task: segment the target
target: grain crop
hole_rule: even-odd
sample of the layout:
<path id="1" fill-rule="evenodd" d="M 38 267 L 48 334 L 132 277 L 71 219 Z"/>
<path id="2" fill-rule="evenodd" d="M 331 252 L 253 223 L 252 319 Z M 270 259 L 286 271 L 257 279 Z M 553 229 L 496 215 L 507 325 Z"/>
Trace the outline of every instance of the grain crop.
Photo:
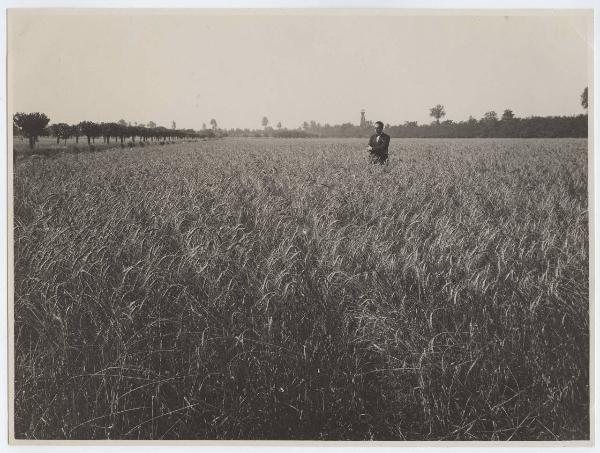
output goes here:
<path id="1" fill-rule="evenodd" d="M 564 440 L 589 438 L 589 274 L 587 141 L 572 139 L 392 140 L 389 166 L 367 165 L 363 141 L 352 139 L 224 139 L 212 141 L 19 159 L 14 167 L 14 297 L 15 435 L 27 439 L 290 439 L 341 440 Z"/>

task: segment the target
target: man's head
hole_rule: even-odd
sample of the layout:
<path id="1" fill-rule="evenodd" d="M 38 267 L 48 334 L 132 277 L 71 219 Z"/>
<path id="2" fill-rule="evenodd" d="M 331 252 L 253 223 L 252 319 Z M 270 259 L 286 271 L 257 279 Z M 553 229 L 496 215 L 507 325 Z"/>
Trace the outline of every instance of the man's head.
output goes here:
<path id="1" fill-rule="evenodd" d="M 383 131 L 384 126 L 382 122 L 381 121 L 377 121 L 375 124 L 375 131 L 378 135 L 382 133 Z"/>

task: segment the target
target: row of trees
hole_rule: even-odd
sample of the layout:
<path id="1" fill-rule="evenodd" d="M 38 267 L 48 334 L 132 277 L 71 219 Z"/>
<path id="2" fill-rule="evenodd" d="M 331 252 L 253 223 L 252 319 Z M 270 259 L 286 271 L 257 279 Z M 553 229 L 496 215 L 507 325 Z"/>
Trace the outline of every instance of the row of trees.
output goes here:
<path id="1" fill-rule="evenodd" d="M 233 136 L 256 137 L 265 136 L 286 138 L 305 137 L 365 137 L 371 134 L 373 129 L 373 122 L 366 119 L 362 110 L 360 125 L 345 123 L 338 125 L 321 124 L 314 121 L 306 121 L 296 129 L 283 128 L 281 122 L 276 123 L 276 130 L 270 126 L 269 119 L 265 116 L 261 119 L 262 130 L 240 129 L 220 130 L 214 118 L 210 120 L 210 130 L 203 122 L 203 130 L 177 129 L 174 120 L 170 129 L 157 125 L 152 121 L 145 125 L 131 124 L 121 120 L 115 123 L 96 123 L 89 121 L 83 121 L 75 125 L 59 123 L 48 126 L 49 119 L 44 113 L 16 113 L 13 118 L 13 136 L 19 135 L 28 138 L 32 149 L 39 136 L 54 136 L 58 142 L 74 137 L 78 144 L 80 136 L 86 137 L 89 145 L 97 138 L 102 137 L 105 143 L 110 143 L 111 137 L 123 143 L 126 138 L 134 142 L 138 138 L 143 141 L 168 140 L 186 138 L 200 138 L 229 135 Z M 398 138 L 443 138 L 513 137 L 518 138 L 549 137 L 588 137 L 588 115 L 517 118 L 512 110 L 506 108 L 500 117 L 495 111 L 487 111 L 480 120 L 470 117 L 467 121 L 455 122 L 451 120 L 441 121 L 446 115 L 445 106 L 438 104 L 430 109 L 430 116 L 435 120 L 430 124 L 420 125 L 415 121 L 407 121 L 401 125 L 386 124 L 386 131 L 390 136 Z M 588 106 L 588 88 L 586 87 L 580 96 L 581 105 L 587 112 Z"/>
<path id="2" fill-rule="evenodd" d="M 79 143 L 79 137 L 86 137 L 88 144 L 94 143 L 96 139 L 102 137 L 104 143 L 110 143 L 112 139 L 123 143 L 126 139 L 135 142 L 137 137 L 140 141 L 168 140 L 190 138 L 202 138 L 214 136 L 217 130 L 216 120 L 211 120 L 212 130 L 196 131 L 192 129 L 177 129 L 174 121 L 171 129 L 157 125 L 152 121 L 147 124 L 130 124 L 121 119 L 117 122 L 97 123 L 90 121 L 83 121 L 77 124 L 71 125 L 64 123 L 58 123 L 48 126 L 50 119 L 43 113 L 37 112 L 33 113 L 16 113 L 13 117 L 13 136 L 21 136 L 28 139 L 32 149 L 40 136 L 54 136 L 59 144 L 61 140 L 73 138 Z"/>
<path id="3" fill-rule="evenodd" d="M 480 138 L 488 137 L 501 138 L 587 137 L 588 129 L 588 122 L 587 115 L 517 118 L 511 110 L 507 109 L 500 116 L 494 111 L 486 112 L 483 118 L 478 120 L 472 117 L 465 121 L 455 122 L 451 120 L 441 121 L 437 119 L 430 124 L 419 124 L 415 121 L 408 121 L 401 125 L 385 124 L 385 132 L 392 137 L 399 138 Z M 373 133 L 373 123 L 367 120 L 361 126 L 350 123 L 345 123 L 338 125 L 321 124 L 314 121 L 305 122 L 298 129 L 290 129 L 278 127 L 274 129 L 267 125 L 262 129 L 230 129 L 226 131 L 228 136 L 252 137 L 300 138 L 305 137 L 353 137 L 360 138 L 367 137 Z"/>
<path id="4" fill-rule="evenodd" d="M 456 122 L 449 120 L 440 123 L 436 122 L 426 125 L 419 125 L 415 122 L 407 122 L 402 125 L 389 126 L 386 131 L 391 137 L 406 138 L 480 138 L 484 137 L 499 138 L 534 138 L 587 137 L 588 131 L 588 115 L 518 118 L 504 114 L 499 119 L 496 113 L 492 111 L 486 113 L 484 117 L 479 120 L 471 117 L 466 121 Z"/>
<path id="5" fill-rule="evenodd" d="M 506 108 L 500 117 L 496 111 L 487 111 L 480 120 L 470 117 L 467 121 L 455 122 L 451 120 L 441 121 L 446 115 L 445 106 L 438 104 L 429 109 L 430 115 L 434 120 L 431 124 L 420 125 L 415 121 L 407 121 L 403 124 L 393 126 L 386 123 L 386 131 L 390 136 L 400 138 L 439 138 L 444 137 L 455 138 L 500 137 L 530 138 L 537 137 L 587 137 L 588 130 L 587 123 L 587 115 L 517 118 L 512 110 Z M 351 123 L 344 123 L 340 125 L 322 125 L 314 121 L 306 121 L 297 129 L 282 128 L 282 123 L 278 122 L 275 129 L 269 126 L 269 119 L 264 115 L 261 121 L 262 130 L 239 129 L 232 129 L 228 131 L 228 135 L 238 136 L 301 137 L 365 137 L 372 134 L 374 123 L 366 119 L 364 109 L 361 113 L 361 120 L 358 126 Z M 586 87 L 580 95 L 580 102 L 583 109 L 588 110 L 588 88 Z"/>

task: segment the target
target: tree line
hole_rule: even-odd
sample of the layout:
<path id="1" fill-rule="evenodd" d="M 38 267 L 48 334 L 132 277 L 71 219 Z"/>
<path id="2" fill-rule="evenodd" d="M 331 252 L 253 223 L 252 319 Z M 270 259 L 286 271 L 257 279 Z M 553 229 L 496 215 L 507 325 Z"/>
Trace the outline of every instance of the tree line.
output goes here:
<path id="1" fill-rule="evenodd" d="M 74 137 L 78 144 L 80 137 L 86 137 L 89 145 L 101 136 L 106 144 L 112 139 L 123 143 L 125 139 L 135 142 L 137 137 L 141 141 L 168 140 L 186 138 L 207 138 L 219 136 L 295 138 L 316 137 L 366 137 L 373 133 L 373 122 L 365 119 L 363 110 L 360 124 L 345 123 L 338 125 L 321 124 L 314 121 L 304 121 L 302 125 L 295 129 L 284 128 L 279 121 L 274 128 L 270 126 L 269 119 L 264 115 L 260 122 L 262 129 L 239 128 L 224 130 L 218 129 L 217 122 L 214 118 L 210 120 L 210 130 L 204 123 L 201 131 L 190 129 L 177 129 L 174 121 L 170 129 L 157 125 L 151 121 L 147 124 L 130 124 L 121 119 L 117 122 L 99 123 L 84 121 L 74 125 L 59 123 L 48 126 L 50 120 L 44 113 L 16 113 L 13 117 L 13 135 L 27 138 L 32 149 L 40 136 L 54 136 L 58 142 Z M 406 121 L 400 125 L 385 124 L 386 133 L 396 138 L 584 138 L 588 136 L 588 113 L 572 116 L 535 116 L 524 118 L 518 118 L 511 109 L 505 109 L 500 117 L 495 111 L 489 111 L 479 120 L 471 116 L 468 120 L 456 122 L 449 120 L 441 121 L 446 115 L 445 106 L 438 104 L 430 109 L 430 116 L 435 120 L 428 124 L 419 124 L 415 121 Z M 588 88 L 586 87 L 580 96 L 581 105 L 587 112 L 588 106 Z"/>
<path id="2" fill-rule="evenodd" d="M 28 139 L 30 148 L 34 147 L 40 136 L 50 136 L 55 137 L 58 143 L 74 137 L 78 144 L 80 137 L 85 137 L 89 146 L 98 138 L 102 138 L 104 143 L 110 143 L 111 139 L 122 144 L 127 140 L 135 143 L 136 139 L 140 141 L 162 141 L 178 139 L 192 139 L 212 137 L 218 133 L 216 120 L 211 120 L 212 130 L 196 131 L 192 129 L 177 129 L 174 121 L 170 129 L 162 126 L 157 126 L 152 120 L 147 124 L 131 124 L 122 119 L 117 122 L 106 122 L 98 123 L 90 121 L 82 121 L 77 124 L 58 123 L 49 125 L 50 119 L 43 113 L 38 112 L 30 113 L 19 112 L 13 115 L 13 136 L 21 136 Z"/>
<path id="3" fill-rule="evenodd" d="M 585 138 L 588 134 L 588 114 L 583 114 L 572 116 L 560 116 L 517 118 L 512 111 L 507 109 L 500 117 L 495 111 L 486 112 L 482 119 L 476 119 L 472 117 L 465 121 L 436 120 L 429 124 L 419 124 L 415 121 L 407 121 L 400 125 L 385 124 L 385 132 L 392 137 L 397 138 L 552 138 Z M 367 137 L 372 134 L 374 125 L 372 121 L 367 121 L 362 125 L 353 124 L 349 122 L 337 125 L 321 124 L 314 121 L 306 121 L 296 129 L 279 128 L 275 129 L 268 126 L 262 129 L 230 129 L 226 131 L 229 136 L 252 137 L 299 138 L 306 137 L 350 137 L 360 138 Z"/>
<path id="4" fill-rule="evenodd" d="M 385 124 L 385 132 L 392 137 L 397 138 L 552 138 L 585 138 L 588 134 L 588 118 L 587 114 L 571 116 L 531 117 L 526 118 L 508 117 L 504 114 L 499 119 L 495 112 L 487 112 L 485 116 L 478 120 L 472 117 L 465 121 L 456 122 L 449 120 L 424 124 L 408 121 L 401 125 Z M 246 137 L 304 138 L 311 137 L 331 137 L 364 138 L 373 133 L 373 122 L 367 121 L 363 127 L 349 122 L 337 125 L 321 124 L 314 121 L 310 121 L 295 129 L 282 128 L 278 129 L 267 127 L 263 129 L 229 129 L 225 131 L 227 136 Z"/>
<path id="5" fill-rule="evenodd" d="M 428 110 L 433 120 L 431 124 L 419 124 L 415 121 L 406 121 L 400 125 L 385 124 L 385 132 L 392 137 L 399 138 L 554 138 L 563 137 L 567 138 L 588 137 L 588 113 L 571 116 L 558 116 L 518 118 L 511 109 L 505 109 L 501 115 L 494 111 L 489 111 L 479 120 L 471 116 L 468 120 L 456 122 L 449 120 L 441 121 L 446 115 L 445 106 L 438 104 Z M 365 119 L 363 114 L 360 126 L 349 122 L 338 125 L 321 124 L 314 121 L 304 121 L 302 125 L 296 129 L 282 128 L 281 122 L 278 122 L 275 129 L 269 126 L 269 120 L 265 115 L 261 121 L 262 129 L 229 129 L 226 134 L 234 136 L 258 137 L 262 136 L 288 138 L 301 137 L 366 137 L 373 133 L 373 122 Z M 580 102 L 583 109 L 588 110 L 588 88 L 586 87 L 580 95 Z"/>

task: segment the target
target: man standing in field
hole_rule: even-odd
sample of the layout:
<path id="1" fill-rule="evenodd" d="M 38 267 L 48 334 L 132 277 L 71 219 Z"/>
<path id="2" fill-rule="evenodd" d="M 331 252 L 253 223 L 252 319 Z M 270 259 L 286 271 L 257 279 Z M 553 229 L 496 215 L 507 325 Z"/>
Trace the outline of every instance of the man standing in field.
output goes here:
<path id="1" fill-rule="evenodd" d="M 375 134 L 372 135 L 369 140 L 369 145 L 367 148 L 370 154 L 370 159 L 371 163 L 386 164 L 388 157 L 388 149 L 390 140 L 390 136 L 384 133 L 383 130 L 384 124 L 380 121 L 375 122 Z"/>

